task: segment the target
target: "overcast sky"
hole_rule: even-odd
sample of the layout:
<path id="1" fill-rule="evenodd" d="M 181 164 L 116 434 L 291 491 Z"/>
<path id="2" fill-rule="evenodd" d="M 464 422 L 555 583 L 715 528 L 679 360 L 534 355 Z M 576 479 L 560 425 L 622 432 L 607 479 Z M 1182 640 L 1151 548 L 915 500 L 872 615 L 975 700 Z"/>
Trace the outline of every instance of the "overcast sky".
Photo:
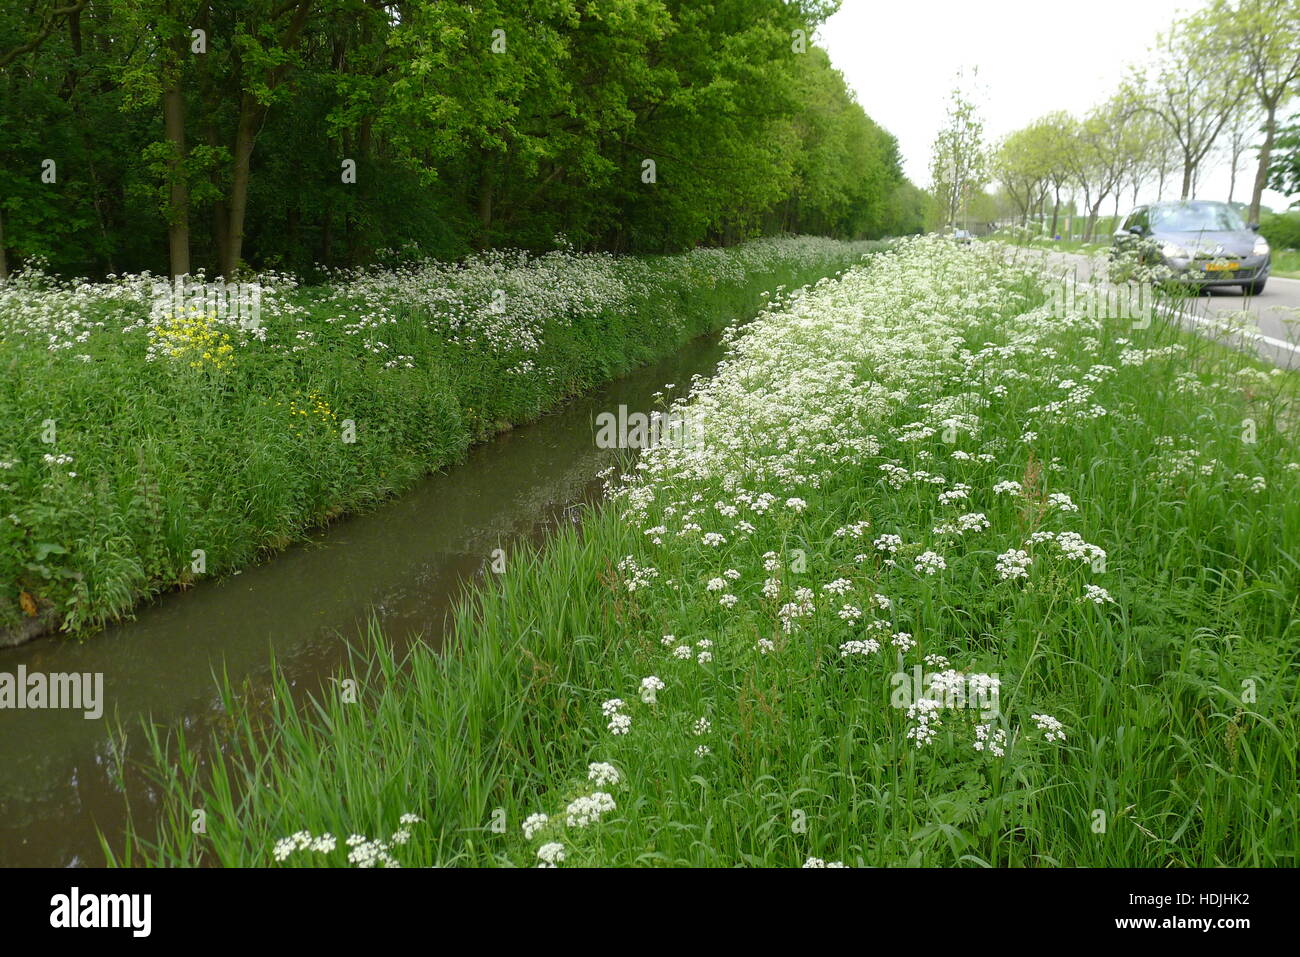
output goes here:
<path id="1" fill-rule="evenodd" d="M 1205 5 L 1203 0 L 1083 0 L 1077 4 L 1060 0 L 919 0 L 910 4 L 877 0 L 843 0 L 842 9 L 823 25 L 818 39 L 854 90 L 866 112 L 898 138 L 907 175 L 916 184 L 928 187 L 930 147 L 945 117 L 947 99 L 959 69 L 978 67 L 978 101 L 989 140 L 995 140 L 1056 108 L 1081 114 L 1113 93 L 1129 64 L 1142 61 L 1156 37 L 1177 16 Z M 1226 200 L 1230 181 L 1226 159 L 1212 172 L 1202 171 L 1197 197 Z M 1245 154 L 1233 198 L 1248 203 L 1256 165 L 1255 155 Z M 1263 203 L 1279 210 L 1287 205 L 1283 196 L 1266 190 Z M 1141 201 L 1156 199 L 1153 187 Z M 1102 212 L 1110 213 L 1113 201 L 1107 201 Z"/>

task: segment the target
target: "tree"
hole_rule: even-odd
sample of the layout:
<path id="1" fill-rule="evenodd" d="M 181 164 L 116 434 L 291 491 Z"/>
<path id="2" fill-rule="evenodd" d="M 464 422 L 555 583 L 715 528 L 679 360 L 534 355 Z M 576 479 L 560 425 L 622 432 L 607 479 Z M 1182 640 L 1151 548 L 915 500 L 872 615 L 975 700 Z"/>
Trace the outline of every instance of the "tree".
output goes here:
<path id="1" fill-rule="evenodd" d="M 1300 113 L 1292 117 L 1289 125 L 1279 129 L 1275 142 L 1275 149 L 1269 171 L 1269 187 L 1289 196 L 1297 196 L 1296 201 L 1291 205 L 1300 206 Z"/>
<path id="2" fill-rule="evenodd" d="M 791 124 L 799 138 L 795 166 L 796 184 L 780 210 L 779 228 L 862 237 L 883 235 L 891 224 L 891 217 L 903 214 L 903 208 L 891 206 L 896 188 L 903 182 L 896 140 L 868 118 L 822 50 L 812 50 L 799 57 L 802 109 Z"/>
<path id="3" fill-rule="evenodd" d="M 930 197 L 922 190 L 906 179 L 902 179 L 892 192 L 887 205 L 883 222 L 879 232 L 879 236 L 900 236 L 918 234 L 924 230 L 926 213 L 930 203 Z"/>
<path id="4" fill-rule="evenodd" d="M 988 157 L 984 140 L 983 125 L 975 105 L 961 89 L 962 77 L 959 73 L 957 83 L 950 95 L 945 126 L 939 132 L 933 144 L 930 170 L 939 226 L 953 225 L 959 220 L 971 195 L 988 182 Z"/>
<path id="5" fill-rule="evenodd" d="M 1216 20 L 1206 11 L 1175 23 L 1169 32 L 1161 35 L 1153 52 L 1153 65 L 1148 75 L 1135 74 L 1126 86 L 1125 97 L 1156 116 L 1166 125 L 1178 147 L 1183 172 L 1181 198 L 1190 199 L 1196 169 L 1213 146 L 1219 134 L 1244 92 L 1241 79 L 1215 55 L 1220 40 L 1215 34 Z"/>
<path id="6" fill-rule="evenodd" d="M 1041 210 L 1052 182 L 1056 130 L 1049 121 L 1039 120 L 1005 138 L 994 153 L 992 164 L 992 173 L 1000 183 L 1017 211 L 1022 225 L 1026 224 L 1034 211 Z"/>
<path id="7" fill-rule="evenodd" d="M 76 34 L 80 17 L 88 0 L 33 0 L 24 12 L 15 6 L 0 15 L 0 76 L 11 83 L 0 84 L 7 110 L 0 113 L 0 132 L 14 137 L 15 141 L 25 133 L 30 143 L 30 131 L 8 130 L 5 113 L 12 107 L 16 119 L 23 107 L 31 105 L 31 94 L 40 92 L 27 89 L 21 91 L 27 96 L 20 96 L 19 90 L 3 88 L 13 85 L 14 74 L 25 67 L 24 60 L 31 54 L 37 53 L 56 30 L 67 24 L 70 34 Z M 20 188 L 17 177 L 11 171 L 8 176 L 0 175 L 0 183 L 7 188 L 0 190 L 0 280 L 9 277 L 9 268 L 5 230 L 5 197 L 13 195 L 17 204 L 21 204 L 24 198 L 19 192 L 30 192 L 30 180 Z"/>
<path id="8" fill-rule="evenodd" d="M 1151 152 L 1150 159 L 1151 175 L 1155 178 L 1157 187 L 1157 200 L 1163 200 L 1167 182 L 1181 168 L 1180 149 L 1178 143 L 1172 132 L 1166 124 L 1153 114 L 1144 113 L 1153 123 L 1149 140 Z"/>
<path id="9" fill-rule="evenodd" d="M 1074 118 L 1064 111 L 1057 111 L 1042 118 L 1044 133 L 1043 145 L 1047 156 L 1047 174 L 1053 193 L 1053 208 L 1049 236 L 1056 237 L 1061 209 L 1061 191 L 1070 181 L 1070 157 L 1077 147 L 1078 125 Z"/>
<path id="10" fill-rule="evenodd" d="M 1152 147 L 1159 142 L 1158 120 L 1141 109 L 1141 102 L 1131 99 L 1131 90 L 1122 87 L 1102 108 L 1103 117 L 1109 124 L 1107 141 L 1104 146 L 1108 153 L 1113 167 L 1114 218 L 1118 220 L 1125 187 L 1131 190 L 1135 202 L 1141 186 L 1151 172 Z"/>
<path id="11" fill-rule="evenodd" d="M 1227 199 L 1229 203 L 1233 202 L 1243 154 L 1253 143 L 1260 128 L 1261 115 L 1256 109 L 1244 109 L 1234 112 L 1224 130 L 1225 138 L 1224 151 L 1230 167 L 1230 179 Z M 1258 214 L 1252 214 L 1252 218 Z"/>
<path id="12" fill-rule="evenodd" d="M 232 163 L 225 242 L 219 252 L 221 273 L 228 278 L 235 275 L 242 258 L 252 166 L 251 162 L 259 132 L 271 106 L 288 95 L 283 83 L 295 62 L 296 49 L 311 12 L 313 0 L 290 0 L 284 3 L 264 0 L 253 4 L 237 21 L 232 44 L 232 65 L 239 89 L 235 132 L 231 153 Z"/>
<path id="13" fill-rule="evenodd" d="M 170 275 L 179 276 L 190 273 L 190 192 L 186 138 L 186 105 L 182 79 L 190 56 L 190 28 L 193 10 L 184 10 L 179 0 L 111 0 L 110 17 L 122 39 L 133 35 L 147 37 L 147 42 L 126 46 L 130 53 L 116 72 L 125 96 L 123 109 L 161 108 L 163 139 L 149 144 L 143 151 L 147 165 L 159 171 L 160 209 L 167 223 Z"/>
<path id="14" fill-rule="evenodd" d="M 1136 205 L 1141 187 L 1154 177 L 1159 181 L 1159 193 L 1163 193 L 1164 180 L 1168 175 L 1172 155 L 1168 130 L 1158 118 L 1147 112 L 1136 110 L 1129 115 L 1124 131 L 1125 157 L 1125 184 L 1132 190 L 1132 203 Z"/>
<path id="15" fill-rule="evenodd" d="M 38 0 L 29 5 L 22 36 L 18 42 L 0 48 L 0 69 L 4 68 L 22 56 L 37 50 L 64 20 L 70 22 L 77 18 L 85 8 L 88 0 L 69 0 L 61 3 L 56 0 Z"/>
<path id="16" fill-rule="evenodd" d="M 1258 221 L 1263 190 L 1268 184 L 1272 153 L 1278 134 L 1277 122 L 1279 111 L 1300 91 L 1300 0 L 1215 0 L 1205 15 L 1205 22 L 1213 26 L 1212 38 L 1219 57 L 1219 69 L 1227 62 L 1243 79 L 1247 92 L 1253 96 L 1264 117 L 1263 134 L 1249 210 L 1250 221 Z"/>
<path id="17" fill-rule="evenodd" d="M 1126 118 L 1122 101 L 1117 98 L 1094 110 L 1078 124 L 1072 150 L 1067 160 L 1072 182 L 1082 190 L 1087 218 L 1083 237 L 1086 242 L 1091 240 L 1100 209 L 1105 199 L 1119 189 L 1125 166 L 1123 140 L 1123 130 Z"/>
<path id="18" fill-rule="evenodd" d="M 0 8 L 0 266 L 40 258 L 63 274 L 200 269 L 229 276 L 242 266 L 298 270 L 391 258 L 388 245 L 449 259 L 486 246 L 554 249 L 559 237 L 581 248 L 662 253 L 792 229 L 863 238 L 917 230 L 920 192 L 903 178 L 896 140 L 866 115 L 829 59 L 809 38 L 838 4 L 826 0 L 417 0 L 26 0 Z"/>

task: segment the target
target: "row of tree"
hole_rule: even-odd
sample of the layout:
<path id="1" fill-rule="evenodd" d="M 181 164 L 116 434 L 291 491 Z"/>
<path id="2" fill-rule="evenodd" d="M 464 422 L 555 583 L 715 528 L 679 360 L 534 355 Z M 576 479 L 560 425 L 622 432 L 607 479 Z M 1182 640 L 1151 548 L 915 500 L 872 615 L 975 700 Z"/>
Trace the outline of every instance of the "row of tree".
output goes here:
<path id="1" fill-rule="evenodd" d="M 1124 197 L 1136 204 L 1140 189 L 1155 186 L 1159 199 L 1176 186 L 1181 199 L 1194 198 L 1202 170 L 1226 162 L 1231 168 L 1228 202 L 1233 200 L 1244 156 L 1251 150 L 1258 152 L 1247 216 L 1258 222 L 1264 188 L 1294 192 L 1293 129 L 1281 126 L 1285 109 L 1300 92 L 1300 0 L 1212 0 L 1206 7 L 1172 24 L 1140 67 L 1132 68 L 1111 98 L 1080 118 L 1061 111 L 1037 119 L 987 150 L 970 98 L 960 89 L 954 93 L 948 125 L 935 143 L 932 171 L 939 214 L 954 223 L 959 207 L 991 179 L 996 180 L 1022 223 L 1050 206 L 1050 234 L 1056 236 L 1063 194 L 1080 200 L 1087 217 L 1084 239 L 1091 239 L 1100 213 L 1109 199 L 1117 216 Z"/>
<path id="2" fill-rule="evenodd" d="M 924 196 L 903 178 L 895 139 L 866 115 L 810 34 L 837 6 L 838 0 L 383 0 L 21 0 L 0 9 L 0 276 L 12 261 L 41 256 L 57 270 L 90 274 L 145 269 L 183 274 L 201 267 L 230 277 L 242 268 L 363 264 L 399 247 L 448 258 L 495 244 L 548 249 L 561 237 L 580 248 L 658 253 L 785 230 L 859 238 L 919 230 Z"/>

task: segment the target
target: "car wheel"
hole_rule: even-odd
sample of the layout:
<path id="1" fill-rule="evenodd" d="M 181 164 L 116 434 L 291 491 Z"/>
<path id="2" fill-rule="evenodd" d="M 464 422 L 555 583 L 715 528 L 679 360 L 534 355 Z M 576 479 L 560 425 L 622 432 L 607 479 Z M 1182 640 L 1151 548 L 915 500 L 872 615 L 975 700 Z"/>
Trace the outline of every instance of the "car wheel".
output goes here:
<path id="1" fill-rule="evenodd" d="M 1266 284 L 1266 279 L 1260 279 L 1253 282 L 1242 284 L 1243 295 L 1252 296 L 1260 295 L 1264 291 Z"/>

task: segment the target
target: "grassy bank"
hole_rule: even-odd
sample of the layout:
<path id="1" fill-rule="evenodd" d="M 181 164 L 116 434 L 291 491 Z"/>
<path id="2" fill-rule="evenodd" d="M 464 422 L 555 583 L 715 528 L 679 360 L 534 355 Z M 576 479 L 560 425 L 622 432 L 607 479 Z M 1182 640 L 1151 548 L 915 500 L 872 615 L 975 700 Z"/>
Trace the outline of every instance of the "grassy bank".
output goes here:
<path id="1" fill-rule="evenodd" d="M 175 306 L 152 276 L 131 276 L 100 284 L 65 283 L 32 271 L 0 285 L 0 611 L 0 631 L 44 616 L 74 631 L 125 615 L 143 595 L 242 567 L 333 516 L 373 504 L 457 459 L 473 441 L 536 416 L 569 396 L 671 351 L 692 337 L 754 313 L 777 286 L 804 284 L 855 263 L 869 246 L 795 237 L 669 257 L 618 259 L 606 255 L 490 253 L 459 264 L 428 263 L 340 275 L 328 285 L 302 288 L 287 276 L 266 275 L 241 289 L 256 316 Z"/>
<path id="2" fill-rule="evenodd" d="M 990 242 L 1001 243 L 1029 248 L 1092 255 L 1105 251 L 1111 246 L 1110 232 L 1097 231 L 1094 239 L 1086 242 L 1080 238 L 1074 238 L 1057 240 L 1045 235 L 1032 234 L 1027 230 L 1017 227 L 1000 229 L 983 240 Z"/>
<path id="3" fill-rule="evenodd" d="M 1300 526 L 1294 378 L 1158 321 L 1145 328 L 1048 307 L 1036 276 L 1006 263 L 1004 250 L 922 239 L 762 316 L 738 334 L 731 358 L 690 400 L 690 443 L 650 450 L 629 476 L 611 478 L 612 503 L 538 552 L 511 556 L 506 571 L 458 610 L 456 650 L 394 661 L 379 634 L 353 660 L 359 700 L 332 694 L 299 714 L 284 686 L 260 717 L 228 691 L 233 724 L 209 778 L 195 775 L 193 749 L 156 738 L 166 824 L 133 840 L 128 860 L 173 864 L 747 865 L 1194 866 L 1296 864 Z M 194 808 L 207 811 L 207 834 L 190 833 Z"/>

